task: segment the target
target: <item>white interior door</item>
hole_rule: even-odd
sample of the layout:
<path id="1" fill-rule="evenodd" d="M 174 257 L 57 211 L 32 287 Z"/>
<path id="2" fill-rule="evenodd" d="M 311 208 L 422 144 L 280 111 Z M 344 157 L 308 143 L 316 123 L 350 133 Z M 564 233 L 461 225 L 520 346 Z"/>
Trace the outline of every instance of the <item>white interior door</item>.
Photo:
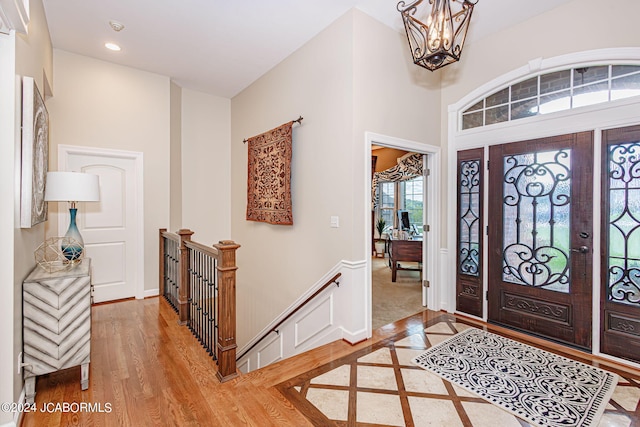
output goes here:
<path id="1" fill-rule="evenodd" d="M 100 186 L 100 202 L 78 203 L 77 224 L 85 244 L 85 257 L 91 258 L 92 272 L 92 281 L 94 288 L 94 302 L 103 302 L 140 296 L 138 290 L 140 278 L 138 272 L 137 264 L 143 261 L 138 258 L 140 246 L 137 216 L 138 207 L 137 192 L 136 158 L 129 156 L 119 156 L 112 153 L 66 151 L 61 158 L 61 168 L 67 171 L 91 173 L 99 176 Z M 59 220 L 60 235 L 64 235 L 69 221 L 68 211 Z"/>

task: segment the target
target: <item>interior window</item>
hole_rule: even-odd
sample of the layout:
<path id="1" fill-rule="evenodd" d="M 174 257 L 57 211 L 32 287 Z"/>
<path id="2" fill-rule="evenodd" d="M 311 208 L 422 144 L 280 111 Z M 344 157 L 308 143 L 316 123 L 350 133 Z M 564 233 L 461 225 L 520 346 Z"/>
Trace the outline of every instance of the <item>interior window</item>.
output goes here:
<path id="1" fill-rule="evenodd" d="M 400 208 L 409 212 L 410 229 L 421 235 L 423 220 L 423 208 L 424 204 L 423 199 L 423 178 L 421 176 L 408 181 L 404 181 L 400 183 L 401 190 L 402 204 Z"/>
<path id="2" fill-rule="evenodd" d="M 380 185 L 380 197 L 379 214 L 385 221 L 387 227 L 394 227 L 395 196 L 395 184 L 392 182 L 381 182 Z"/>
<path id="3" fill-rule="evenodd" d="M 407 181 L 391 182 L 382 182 L 379 184 L 380 192 L 380 202 L 378 210 L 378 215 L 386 220 L 387 227 L 400 228 L 399 212 L 404 211 L 408 212 L 410 227 L 410 231 L 418 235 L 422 234 L 423 214 L 424 205 L 423 194 L 423 177 L 419 176 L 415 178 Z"/>

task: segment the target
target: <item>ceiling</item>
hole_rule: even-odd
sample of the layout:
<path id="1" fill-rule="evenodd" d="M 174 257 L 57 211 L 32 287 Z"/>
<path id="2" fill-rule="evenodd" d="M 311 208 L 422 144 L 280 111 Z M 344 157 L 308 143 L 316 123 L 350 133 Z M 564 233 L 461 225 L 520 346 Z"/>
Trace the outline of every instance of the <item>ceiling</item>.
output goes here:
<path id="1" fill-rule="evenodd" d="M 227 98 L 233 97 L 353 7 L 357 8 L 398 31 L 403 31 L 401 19 L 394 0 L 248 0 L 242 1 L 210 0 L 43 0 L 53 46 L 55 48 L 171 77 L 180 86 Z M 479 0 L 474 12 L 467 40 L 467 44 L 572 0 Z M 107 42 L 115 42 L 123 48 L 120 52 L 108 51 L 103 44 Z M 118 21 L 126 27 L 117 33 L 109 25 L 110 20 Z"/>

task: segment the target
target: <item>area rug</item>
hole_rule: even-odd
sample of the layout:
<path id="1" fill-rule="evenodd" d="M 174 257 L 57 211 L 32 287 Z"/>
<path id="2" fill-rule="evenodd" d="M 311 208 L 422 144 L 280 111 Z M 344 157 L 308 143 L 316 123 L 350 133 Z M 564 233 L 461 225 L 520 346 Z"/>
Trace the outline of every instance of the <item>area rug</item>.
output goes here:
<path id="1" fill-rule="evenodd" d="M 431 348 L 413 359 L 413 363 L 435 374 L 480 396 L 530 423 L 541 427 L 572 426 L 596 426 L 619 380 L 616 374 L 559 356 L 479 329 L 470 328 Z"/>
<path id="2" fill-rule="evenodd" d="M 280 225 L 293 225 L 291 190 L 292 131 L 293 122 L 289 122 L 276 128 L 257 136 L 248 139 L 248 167 L 246 219 L 248 220 Z"/>

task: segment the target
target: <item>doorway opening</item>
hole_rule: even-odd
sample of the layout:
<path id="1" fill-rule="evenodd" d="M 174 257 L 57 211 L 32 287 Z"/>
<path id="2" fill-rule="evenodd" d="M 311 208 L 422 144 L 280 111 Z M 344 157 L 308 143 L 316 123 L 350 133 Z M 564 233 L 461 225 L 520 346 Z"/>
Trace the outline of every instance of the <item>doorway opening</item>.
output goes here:
<path id="1" fill-rule="evenodd" d="M 368 158 L 366 198 L 367 254 L 369 288 L 371 297 L 371 326 L 372 330 L 414 314 L 427 308 L 433 308 L 434 294 L 432 285 L 437 277 L 436 245 L 440 235 L 429 225 L 436 223 L 437 178 L 439 167 L 439 148 L 401 139 L 375 134 L 367 134 L 367 150 Z"/>

